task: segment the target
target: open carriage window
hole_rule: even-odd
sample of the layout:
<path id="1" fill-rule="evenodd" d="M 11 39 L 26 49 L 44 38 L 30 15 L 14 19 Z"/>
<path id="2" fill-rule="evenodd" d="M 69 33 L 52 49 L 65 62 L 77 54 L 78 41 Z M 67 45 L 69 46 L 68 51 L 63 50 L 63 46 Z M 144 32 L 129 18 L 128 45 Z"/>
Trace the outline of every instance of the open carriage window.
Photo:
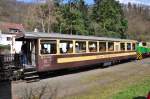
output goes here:
<path id="1" fill-rule="evenodd" d="M 73 53 L 73 41 L 69 41 L 64 40 L 60 41 L 60 53 Z"/>
<path id="2" fill-rule="evenodd" d="M 99 51 L 101 52 L 106 51 L 106 42 L 100 42 L 99 45 Z"/>
<path id="3" fill-rule="evenodd" d="M 76 41 L 75 48 L 76 53 L 85 53 L 86 51 L 86 42 L 84 41 Z"/>
<path id="4" fill-rule="evenodd" d="M 131 50 L 131 43 L 127 43 L 127 50 Z"/>
<path id="5" fill-rule="evenodd" d="M 97 52 L 97 42 L 89 42 L 89 52 Z"/>
<path id="6" fill-rule="evenodd" d="M 56 54 L 56 40 L 41 40 L 41 44 L 40 42 L 41 46 L 41 51 L 40 49 L 41 54 Z"/>
<path id="7" fill-rule="evenodd" d="M 136 44 L 134 42 L 132 45 L 132 50 L 136 50 Z"/>
<path id="8" fill-rule="evenodd" d="M 120 43 L 121 51 L 125 51 L 125 43 Z"/>
<path id="9" fill-rule="evenodd" d="M 108 51 L 114 51 L 114 43 L 112 42 L 108 42 Z"/>

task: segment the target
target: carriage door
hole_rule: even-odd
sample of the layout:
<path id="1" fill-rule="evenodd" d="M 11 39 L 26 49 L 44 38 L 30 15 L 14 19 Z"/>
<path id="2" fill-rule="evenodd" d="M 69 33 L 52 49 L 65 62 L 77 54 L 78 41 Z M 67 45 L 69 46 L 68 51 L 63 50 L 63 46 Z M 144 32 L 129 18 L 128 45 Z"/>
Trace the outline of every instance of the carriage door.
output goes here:
<path id="1" fill-rule="evenodd" d="M 120 42 L 114 42 L 114 51 L 120 51 Z"/>
<path id="2" fill-rule="evenodd" d="M 31 64 L 32 66 L 36 66 L 36 45 L 37 47 L 36 43 L 37 45 L 36 40 L 32 40 L 34 41 L 31 41 L 30 45 L 31 51 Z"/>

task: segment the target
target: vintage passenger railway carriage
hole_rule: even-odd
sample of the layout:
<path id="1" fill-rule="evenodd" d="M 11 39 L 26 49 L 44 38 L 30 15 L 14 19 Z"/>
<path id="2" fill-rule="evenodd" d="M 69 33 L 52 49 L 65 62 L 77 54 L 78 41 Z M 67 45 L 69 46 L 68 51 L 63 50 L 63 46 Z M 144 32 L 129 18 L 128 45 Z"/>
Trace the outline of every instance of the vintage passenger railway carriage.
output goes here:
<path id="1" fill-rule="evenodd" d="M 129 59 L 135 59 L 136 57 L 136 52 L 135 50 L 137 41 L 133 40 L 121 39 L 110 38 L 102 37 L 84 36 L 78 35 L 70 35 L 54 33 L 47 34 L 49 33 L 42 33 L 28 32 L 23 34 L 19 34 L 16 39 L 27 43 L 27 48 L 28 65 L 35 66 L 38 72 L 41 72 L 55 70 L 67 68 L 77 67 L 95 64 L 103 63 L 108 62 L 112 62 L 120 60 Z"/>

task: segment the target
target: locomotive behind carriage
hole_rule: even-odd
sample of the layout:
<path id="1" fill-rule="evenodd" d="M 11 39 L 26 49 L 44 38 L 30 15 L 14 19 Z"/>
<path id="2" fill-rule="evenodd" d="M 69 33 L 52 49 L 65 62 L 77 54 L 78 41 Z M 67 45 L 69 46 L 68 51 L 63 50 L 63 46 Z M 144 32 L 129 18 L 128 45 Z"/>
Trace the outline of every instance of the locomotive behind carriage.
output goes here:
<path id="1" fill-rule="evenodd" d="M 23 74 L 27 76 L 27 78 L 30 78 L 31 74 L 36 72 L 36 73 L 40 74 L 44 72 L 57 70 L 64 69 L 80 67 L 92 65 L 96 64 L 100 64 L 105 65 L 103 64 L 109 63 L 111 64 L 120 61 L 125 60 L 136 59 L 137 57 L 137 45 L 138 41 L 134 40 L 122 39 L 110 38 L 102 37 L 86 36 L 76 35 L 72 35 L 53 33 L 47 34 L 49 33 L 43 33 L 37 32 L 39 33 L 31 32 L 24 32 L 26 33 L 18 34 L 16 37 L 16 41 L 22 41 L 25 45 L 24 49 L 26 50 L 25 57 L 21 55 L 14 55 L 10 65 L 13 64 L 14 67 L 11 67 L 10 71 L 13 71 L 13 75 L 14 75 L 14 71 L 18 73 L 16 74 Z M 148 48 L 148 44 L 147 42 L 145 46 L 144 44 L 144 48 Z M 145 53 L 150 54 L 150 50 Z M 20 73 L 20 71 L 23 71 L 23 73 Z M 22 61 L 24 60 L 25 62 Z"/>

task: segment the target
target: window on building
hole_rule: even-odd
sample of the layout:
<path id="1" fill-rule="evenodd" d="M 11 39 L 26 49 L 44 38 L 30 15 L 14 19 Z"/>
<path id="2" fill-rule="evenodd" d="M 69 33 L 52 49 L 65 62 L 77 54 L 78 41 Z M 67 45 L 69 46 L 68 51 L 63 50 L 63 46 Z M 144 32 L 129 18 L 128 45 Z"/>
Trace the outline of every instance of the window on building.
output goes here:
<path id="1" fill-rule="evenodd" d="M 7 37 L 7 41 L 11 41 L 13 39 L 11 37 Z"/>
<path id="2" fill-rule="evenodd" d="M 125 51 L 125 43 L 120 43 L 121 51 Z"/>
<path id="3" fill-rule="evenodd" d="M 131 50 L 131 43 L 127 43 L 127 50 Z"/>
<path id="4" fill-rule="evenodd" d="M 10 28 L 9 31 L 11 33 L 19 33 L 20 31 L 21 30 L 17 29 Z"/>
<path id="5" fill-rule="evenodd" d="M 89 52 L 97 52 L 97 42 L 89 42 Z"/>
<path id="6" fill-rule="evenodd" d="M 75 48 L 76 53 L 85 53 L 86 51 L 86 42 L 84 41 L 76 41 Z"/>
<path id="7" fill-rule="evenodd" d="M 74 42 L 70 41 L 61 40 L 60 43 L 60 53 L 73 53 L 73 43 Z"/>
<path id="8" fill-rule="evenodd" d="M 108 51 L 114 51 L 114 43 L 112 42 L 108 42 Z"/>
<path id="9" fill-rule="evenodd" d="M 56 40 L 42 40 L 41 43 L 41 54 L 56 54 Z"/>
<path id="10" fill-rule="evenodd" d="M 99 51 L 101 52 L 106 51 L 106 42 L 100 42 L 99 45 Z"/>

